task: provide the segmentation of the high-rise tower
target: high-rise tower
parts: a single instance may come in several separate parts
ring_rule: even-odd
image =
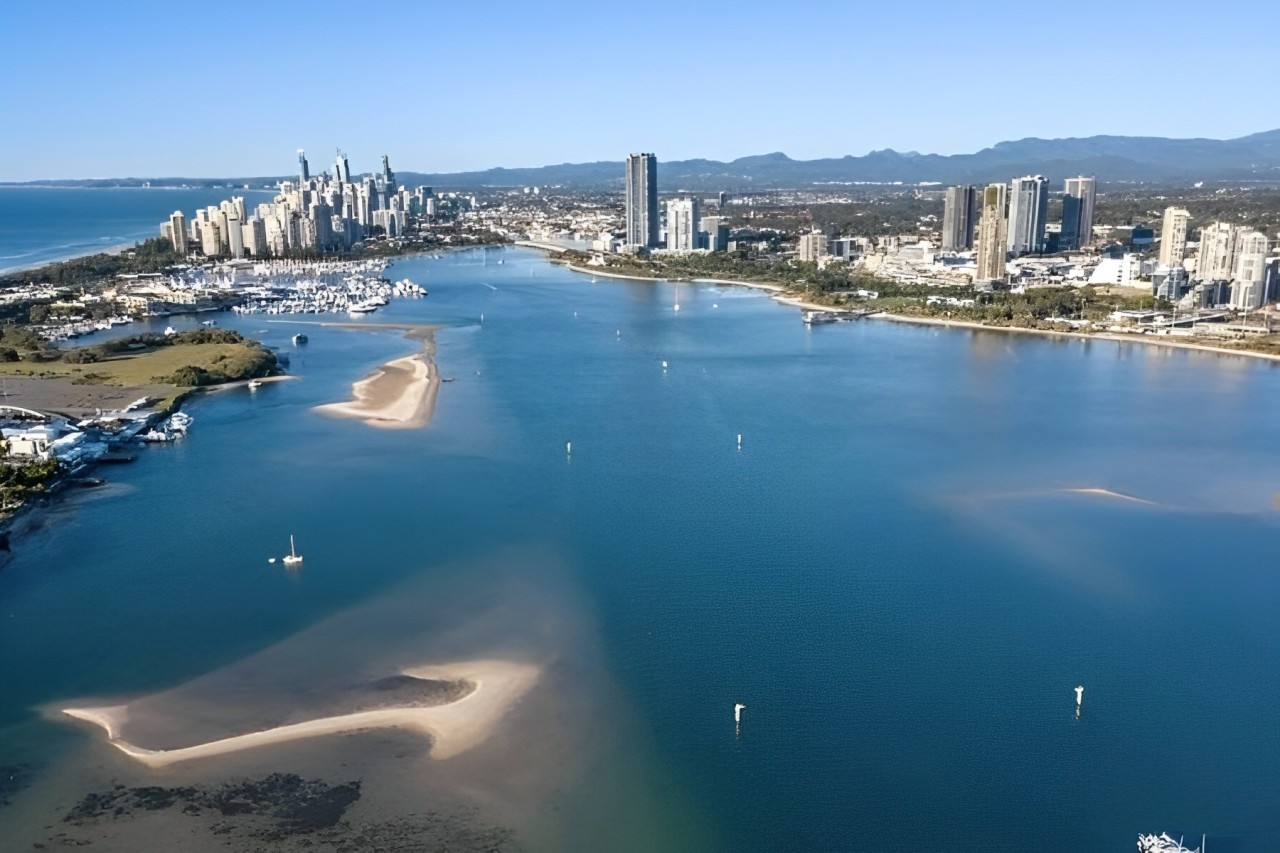
[[[1265,234],[1257,231],[1242,231],[1237,237],[1231,296],[1231,306],[1243,310],[1253,310],[1261,307],[1265,300],[1265,284],[1269,254],[1269,243]]]
[[[394,174],[389,165],[389,158],[385,153],[382,157],[382,176],[386,186],[386,190],[389,195],[394,194],[397,188]]]
[[[1003,280],[1006,274],[1005,264],[1006,260],[1007,222],[1006,213],[1008,190],[1007,184],[990,184],[983,192],[977,243],[977,268],[976,279],[980,281]]]
[[[627,244],[636,247],[651,248],[657,246],[659,233],[656,158],[653,153],[636,153],[628,156],[626,163],[626,203]]]
[[[1219,221],[1203,227],[1200,233],[1200,242],[1195,279],[1202,281],[1225,281],[1232,279],[1235,269],[1236,242],[1240,230],[1235,226]]]
[[[186,221],[183,213],[179,210],[174,212],[170,217],[171,243],[172,241],[174,251],[179,254],[185,255],[188,250],[188,233]]]
[[[1187,231],[1190,215],[1188,211],[1171,205],[1164,210],[1159,257],[1159,262],[1162,266],[1169,267],[1181,265],[1186,256]]]
[[[1059,239],[1059,249],[1077,249],[1092,242],[1092,230],[1096,200],[1096,181],[1094,177],[1079,176],[1065,181],[1062,228]]]
[[[977,206],[977,192],[975,186],[956,186],[946,189],[942,235],[942,251],[963,251],[972,248]]]
[[[1047,178],[1037,175],[1014,179],[1009,197],[1007,233],[1007,250],[1015,255],[1043,252],[1044,248],[1045,223],[1047,211]]]
[[[310,176],[308,163],[303,149],[297,149],[298,156],[300,183],[305,185],[308,181]]]
[[[667,250],[687,252],[698,249],[699,205],[697,199],[692,197],[671,200],[667,202]]]

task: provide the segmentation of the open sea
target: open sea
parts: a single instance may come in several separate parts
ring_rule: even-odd
[[[1214,853],[1280,850],[1280,534],[1279,369],[1269,362],[1135,345],[908,326],[871,320],[806,329],[798,314],[749,289],[592,279],[549,264],[539,252],[510,248],[401,259],[388,273],[429,287],[427,299],[394,301],[355,330],[219,314],[219,320],[290,354],[294,380],[193,399],[191,437],[104,472],[110,484],[61,503],[40,529],[17,538],[0,579],[0,765],[30,767],[31,781],[0,807],[0,849],[31,849],[81,796],[113,783],[173,785],[252,769],[363,776],[366,794],[353,813],[375,820],[411,813],[414,786],[444,786],[531,849],[612,850],[1129,851],[1140,831],[1207,839]],[[300,672],[319,663],[370,673],[390,660],[431,662],[466,646],[536,656],[548,673],[472,760],[433,761],[420,736],[372,731],[149,772],[103,744],[100,731],[58,720],[59,702],[118,703],[218,672],[268,671],[307,702]],[[444,378],[432,424],[421,430],[382,430],[317,414],[311,407],[348,398],[352,382],[419,345],[377,323],[438,323],[436,362]],[[293,533],[307,561],[296,574],[267,563]]]
[[[271,191],[219,188],[104,188],[100,189],[12,186],[0,186],[0,274],[79,256],[120,248],[160,235],[160,225],[176,210],[182,210],[189,222],[196,210],[219,203],[232,195],[244,195],[249,206],[271,199]]]

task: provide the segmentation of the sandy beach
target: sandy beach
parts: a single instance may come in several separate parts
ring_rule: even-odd
[[[374,329],[404,329],[407,338],[422,341],[423,352],[392,360],[352,385],[352,400],[318,406],[314,409],[327,415],[360,419],[370,426],[394,429],[411,429],[425,427],[432,418],[441,382],[434,362],[435,346],[434,335],[435,327],[415,326],[400,326],[333,323],[324,325],[365,330]]]
[[[129,705],[94,708],[64,708],[62,714],[102,727],[113,747],[150,768],[159,768],[182,762],[308,738],[380,728],[397,728],[418,731],[432,738],[431,757],[440,760],[451,758],[474,748],[487,739],[504,715],[536,682],[541,670],[537,666],[498,660],[479,660],[404,669],[403,674],[414,678],[464,682],[472,688],[456,701],[426,707],[403,706],[353,712],[255,731],[175,749],[153,750],[129,742],[121,738],[121,728],[129,717]]]
[[[1253,358],[1275,362],[1280,360],[1280,355],[1212,346],[1205,344],[1186,343],[1150,335],[1130,335],[1110,333],[1087,334],[1075,332],[1035,329],[1012,326],[995,326],[972,322],[930,317],[920,317],[879,312],[868,316],[903,323],[997,332],[1004,332],[1086,340],[1136,344],[1203,352],[1212,354]]]

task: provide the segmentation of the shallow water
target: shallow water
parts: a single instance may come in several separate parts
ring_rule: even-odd
[[[1128,345],[857,322],[811,329],[755,291],[681,285],[661,283],[589,282],[528,251],[509,249],[400,260],[392,272],[428,286],[429,298],[396,302],[367,321],[438,323],[437,364],[446,378],[429,428],[391,432],[315,414],[311,406],[349,398],[350,384],[387,360],[419,350],[399,332],[376,333],[227,316],[218,319],[292,352],[292,381],[195,400],[193,436],[107,473],[121,494],[64,506],[46,529],[15,544],[15,559],[0,574],[0,754],[32,756],[44,775],[8,808],[43,816],[97,778],[124,771],[91,730],[38,719],[33,709],[63,700],[158,692],[232,665],[338,616],[387,600],[423,606],[421,636],[372,622],[358,644],[322,643],[315,658],[347,666],[431,643],[433,606],[447,599],[451,619],[483,614],[500,568],[541,588],[564,664],[512,714],[512,726],[452,771],[418,753],[402,773],[441,770],[423,785],[488,791],[477,803],[536,848],[921,850],[945,834],[954,849],[1127,849],[1137,832],[1208,833],[1216,850],[1265,851],[1280,845],[1280,729],[1275,726],[1278,581],[1266,564],[1278,538],[1272,504],[1280,478],[1272,437],[1280,375],[1270,363]],[[180,771],[192,775],[294,767],[337,772],[354,742],[342,738]],[[414,737],[364,734],[370,776],[387,773]],[[267,563],[293,532],[307,561],[295,575]],[[494,780],[561,765],[554,791]],[[392,814],[409,806],[388,792],[369,792],[358,808]],[[1063,491],[1100,487],[1156,504]],[[311,343],[295,350],[287,339],[304,328]],[[1085,685],[1082,715],[1074,716],[1075,685]],[[748,705],[735,734],[732,704]]]

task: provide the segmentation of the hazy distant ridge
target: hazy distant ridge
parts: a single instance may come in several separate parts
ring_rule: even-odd
[[[1000,143],[973,154],[949,155],[902,153],[887,149],[856,156],[800,161],[779,153],[743,157],[728,163],[708,160],[663,161],[658,151],[661,189],[732,190],[805,186],[829,182],[937,182],[950,183],[1003,181],[1021,174],[1043,174],[1055,180],[1080,173],[1096,175],[1101,181],[1183,182],[1205,180],[1280,181],[1280,133],[1279,129],[1228,140],[1109,136],[1048,140],[1032,138]],[[620,160],[455,173],[397,172],[401,182],[451,188],[539,185],[564,185],[578,187],[622,186],[623,164]],[[206,179],[188,178],[150,178],[152,185],[232,183],[260,186],[287,175]],[[29,182],[73,186],[107,186],[138,185],[144,178]]]

